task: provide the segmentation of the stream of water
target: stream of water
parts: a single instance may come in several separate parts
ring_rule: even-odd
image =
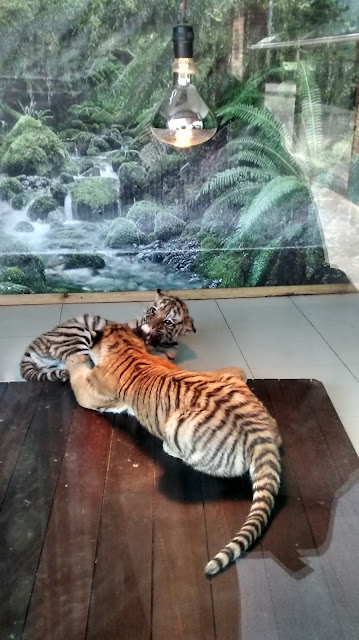
[[[19,240],[27,246],[31,252],[42,256],[45,262],[46,279],[50,287],[59,289],[85,291],[113,291],[146,290],[158,287],[175,289],[200,288],[206,285],[203,280],[193,273],[175,270],[166,265],[149,261],[144,262],[136,257],[143,247],[134,247],[113,250],[105,247],[105,236],[111,221],[107,220],[89,223],[76,219],[73,210],[70,188],[65,198],[63,210],[64,219],[61,228],[62,239],[68,236],[68,244],[60,245],[58,230],[45,221],[38,221],[29,220],[28,211],[33,201],[41,195],[50,195],[50,187],[31,190],[31,197],[24,208],[20,210],[14,210],[10,203],[5,201],[0,201],[0,223],[3,231],[14,240]],[[105,267],[98,270],[86,268],[69,269],[65,267],[66,254],[98,254],[105,259]],[[92,158],[97,176],[120,180],[105,154]],[[21,221],[31,222],[33,232],[15,231],[15,227]],[[78,174],[73,178],[80,181],[85,177]],[[119,198],[118,212],[121,216],[121,202]],[[81,158],[73,156],[74,160],[78,162]]]

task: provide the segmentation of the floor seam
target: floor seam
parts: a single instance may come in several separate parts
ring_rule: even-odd
[[[248,368],[254,380],[254,375],[252,370],[236,338],[219,304],[217,299],[215,299],[215,301],[220,312],[224,320],[226,325],[230,332]]]
[[[295,307],[308,322],[316,332],[320,336],[324,342],[344,366],[357,382],[359,382],[359,378],[353,373],[349,367],[341,357],[330,344],[326,338],[322,335],[317,327],[313,323],[306,315],[302,309],[297,305],[292,297],[290,297],[292,302]]]

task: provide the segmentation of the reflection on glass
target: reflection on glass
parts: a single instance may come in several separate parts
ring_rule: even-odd
[[[196,88],[192,83],[192,77],[195,71],[193,60],[188,58],[175,59],[173,66],[173,85],[168,91],[162,103],[156,112],[152,122],[152,132],[162,142],[181,148],[191,147],[202,143],[212,138],[217,129],[216,120],[214,115],[199,94]]]

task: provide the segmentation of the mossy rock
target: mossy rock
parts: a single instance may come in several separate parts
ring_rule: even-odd
[[[53,233],[51,237],[55,240],[72,240],[76,242],[81,242],[85,237],[83,233],[77,228],[67,226],[67,227],[58,228]],[[53,212],[56,213],[58,212]]]
[[[17,223],[14,229],[17,232],[30,233],[34,231],[34,229],[33,225],[29,222],[25,220],[22,220]]]
[[[88,158],[83,158],[85,159],[81,160],[79,167],[79,173],[82,174],[91,169],[94,167],[94,161]]]
[[[39,196],[30,206],[28,210],[28,216],[31,220],[35,221],[39,219],[43,221],[47,220],[48,214],[52,211],[56,210],[58,204],[55,199],[49,196]]]
[[[50,225],[51,229],[58,229],[63,228],[64,223],[65,219],[65,215],[63,211],[58,209],[50,212],[47,217],[47,221]]]
[[[61,140],[50,128],[31,117],[27,116],[23,116],[18,121],[6,138],[2,146],[2,151],[1,166],[10,176],[14,176],[22,174],[31,175],[53,176],[59,173],[67,167],[70,168],[73,164]]]
[[[17,195],[21,194],[23,190],[22,186],[20,182],[17,178],[7,178],[0,183],[0,200],[4,200],[8,201],[12,199],[15,194]]]
[[[29,294],[34,293],[36,292],[27,287],[26,286],[13,283],[9,282],[0,282],[0,294],[4,295]]]
[[[180,169],[185,165],[187,161],[179,155],[173,154],[164,154],[152,164],[148,170],[147,179],[148,184],[157,183],[162,183],[162,181],[170,176],[173,178],[173,181],[178,181]]]
[[[112,166],[114,171],[118,171],[118,170],[123,163],[126,162],[126,156],[124,151],[120,150],[115,153],[111,154],[110,158]]]
[[[72,128],[76,130],[85,131],[87,130],[87,128],[85,124],[79,119],[74,119],[70,122],[71,128]]]
[[[24,208],[27,200],[25,194],[21,193],[17,193],[19,194],[14,195],[11,201],[11,206],[12,206],[14,210],[20,210]]]
[[[67,196],[68,189],[64,185],[59,182],[56,182],[51,185],[50,190],[52,198],[59,204],[62,206],[64,205],[66,194]]]
[[[121,193],[123,200],[128,202],[140,196],[144,188],[146,180],[146,173],[143,167],[134,161],[129,162],[125,161],[120,167],[118,171],[120,182]]]
[[[142,200],[134,203],[129,209],[126,218],[136,223],[137,226],[140,231],[146,234],[154,232],[156,215],[161,207],[158,206],[155,202],[151,201]]]
[[[72,141],[77,150],[80,155],[86,155],[89,147],[92,142],[93,138],[93,134],[83,131],[85,132],[77,132],[75,136],[73,137]]]
[[[74,181],[73,175],[69,173],[63,172],[62,172],[59,177],[62,183],[67,184],[69,184]]]
[[[114,249],[139,242],[139,233],[135,223],[124,218],[116,218],[111,224],[105,239],[105,244],[109,247]]]
[[[111,178],[103,177],[91,177],[75,182],[72,188],[72,202],[75,218],[88,221],[98,220],[100,215],[101,217],[111,219],[117,216],[118,212],[118,186],[117,181]]]
[[[34,293],[42,293],[46,292],[46,288],[45,265],[43,260],[40,256],[36,256],[29,253],[29,249],[26,244],[11,237],[1,233],[0,238],[0,269],[11,268],[17,267],[23,274],[22,284]]]
[[[110,145],[103,139],[99,137],[94,137],[91,142],[87,150],[87,155],[89,156],[94,155],[98,155],[111,149]]]
[[[174,237],[179,236],[185,227],[185,222],[178,218],[178,217],[164,211],[161,211],[156,214],[155,223],[154,234],[156,239],[164,240],[168,240]]]
[[[118,129],[113,129],[113,130],[104,134],[103,138],[108,144],[111,149],[121,149],[123,145],[123,138],[121,134],[116,130]]]
[[[102,256],[95,254],[90,254],[79,253],[75,254],[68,254],[65,258],[64,269],[74,269],[87,268],[95,270],[103,269],[106,265],[104,258]]]
[[[6,267],[0,269],[0,281],[5,283],[6,282],[10,282],[16,284],[22,285],[25,279],[24,273],[20,268],[15,266],[16,267]]]
[[[130,162],[134,162],[140,165],[142,162],[140,154],[137,150],[132,149],[126,150],[121,149],[117,152],[111,155],[111,161],[114,171],[118,171],[118,170],[123,163]]]

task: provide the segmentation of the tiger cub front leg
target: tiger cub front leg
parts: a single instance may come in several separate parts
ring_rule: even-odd
[[[65,365],[70,377],[70,382],[77,401],[79,405],[85,408],[96,410],[107,406],[109,402],[109,396],[101,391],[101,383],[99,377],[97,367],[93,368],[93,363],[89,357],[85,355],[73,355],[66,359]]]

